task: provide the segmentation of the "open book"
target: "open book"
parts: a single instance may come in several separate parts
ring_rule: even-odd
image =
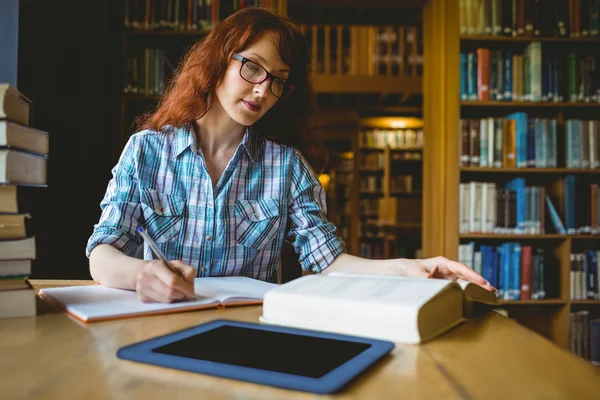
[[[46,300],[62,309],[84,322],[91,322],[137,316],[171,313],[229,306],[254,305],[262,303],[265,293],[277,285],[245,277],[235,276],[236,277],[195,278],[195,292],[197,296],[195,300],[178,302],[168,304],[162,303],[143,303],[138,299],[135,291],[110,288],[101,285],[85,286],[76,286],[41,289],[39,295]]]
[[[265,295],[261,322],[278,325],[390,340],[399,343],[415,344],[431,339],[465,320],[464,313],[470,302],[476,301],[488,304],[500,304],[495,294],[469,282],[455,282],[447,280],[418,278],[382,276],[333,272],[328,275],[309,275],[292,281],[270,291]]]

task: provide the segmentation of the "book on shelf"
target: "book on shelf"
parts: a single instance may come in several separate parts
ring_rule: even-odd
[[[179,0],[144,1],[134,0],[126,0],[122,2],[124,8],[123,23],[125,27],[137,30],[182,31],[204,31],[212,29],[217,23],[229,15],[247,6],[259,6],[268,8],[281,15],[287,15],[287,0],[190,0],[186,2]]]
[[[267,292],[264,299],[261,322],[270,324],[384,339],[400,343],[415,344],[430,340],[466,320],[472,309],[473,302],[495,305],[500,303],[495,294],[484,289],[480,286],[463,281],[458,282],[436,279],[382,276],[336,272],[325,275],[309,275],[287,283]]]
[[[460,244],[458,249],[459,257],[458,261],[466,265],[485,278],[493,286],[498,290],[499,297],[505,300],[543,300],[547,297],[545,281],[546,257],[544,249],[522,244],[518,242],[505,242],[498,245],[477,245],[474,241],[467,244]]]
[[[459,27],[461,35],[470,36],[547,37],[568,37],[577,38],[598,37],[600,24],[600,0],[563,0],[551,1],[529,0],[459,0],[459,12],[460,20]]]
[[[41,289],[39,293],[41,297],[80,320],[84,322],[91,322],[132,317],[225,307],[261,304],[265,293],[277,285],[241,276],[234,277],[202,278],[195,278],[195,291],[197,296],[195,300],[168,303],[143,303],[138,299],[135,291],[111,288],[99,285],[85,286],[77,286]]]
[[[600,276],[598,266],[598,261],[600,258],[600,251],[596,250],[586,250],[581,253],[572,253],[570,256],[570,300],[600,300],[599,290],[600,284]]]
[[[33,289],[26,279],[0,279],[0,318],[28,317],[36,315],[36,311],[35,294]]]
[[[544,102],[560,103],[564,102],[577,103],[600,103],[600,84],[597,55],[571,51],[560,52],[554,44],[531,42],[521,55],[514,50],[494,49],[480,47],[475,50],[460,53],[460,100],[465,101]]]
[[[5,83],[0,83],[0,119],[7,119],[23,125],[29,126],[31,117],[31,100],[19,92],[15,87]]]
[[[590,344],[590,359],[593,365],[600,367],[600,319],[596,319],[591,321],[589,326],[590,328],[590,335],[589,335],[591,339]]]

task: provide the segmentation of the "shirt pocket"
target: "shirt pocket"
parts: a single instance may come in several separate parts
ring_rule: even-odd
[[[147,188],[143,188],[141,194],[141,203],[147,231],[152,238],[156,243],[164,243],[172,240],[181,232],[183,223],[183,213],[185,205],[185,199],[178,197],[161,193],[153,189]]]
[[[236,240],[238,244],[255,249],[261,249],[279,233],[281,223],[279,201],[275,199],[262,199],[260,200],[236,200],[235,204],[236,226]]]

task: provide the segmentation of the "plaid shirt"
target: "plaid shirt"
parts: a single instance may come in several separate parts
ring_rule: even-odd
[[[113,175],[101,204],[102,214],[87,244],[86,253],[88,257],[94,247],[102,243],[112,245],[132,257],[143,242],[134,229],[142,223],[169,260],[181,260],[199,270],[201,265],[207,270],[197,276],[222,276],[241,275],[276,283],[280,275],[280,252],[284,237],[293,237],[293,244],[303,269],[320,272],[345,250],[344,242],[335,234],[336,227],[326,219],[325,193],[315,173],[297,150],[264,139],[255,147],[248,139],[249,129],[214,189],[201,151],[192,128],[171,128],[169,133],[145,131],[134,134],[128,142],[117,164],[112,171]],[[149,246],[144,244],[144,259],[153,259]]]

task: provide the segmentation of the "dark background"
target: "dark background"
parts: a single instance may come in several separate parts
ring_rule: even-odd
[[[33,263],[32,278],[83,279],[90,277],[85,250],[86,243],[100,215],[99,205],[120,152],[119,131],[121,73],[119,61],[121,45],[116,6],[117,2],[100,0],[64,0],[58,1],[36,0],[21,0],[19,14],[18,76],[17,84],[18,90],[33,101],[33,127],[47,131],[50,136],[50,155],[48,163],[48,188],[19,188],[19,206],[32,215],[32,228],[37,244],[37,259]]]

